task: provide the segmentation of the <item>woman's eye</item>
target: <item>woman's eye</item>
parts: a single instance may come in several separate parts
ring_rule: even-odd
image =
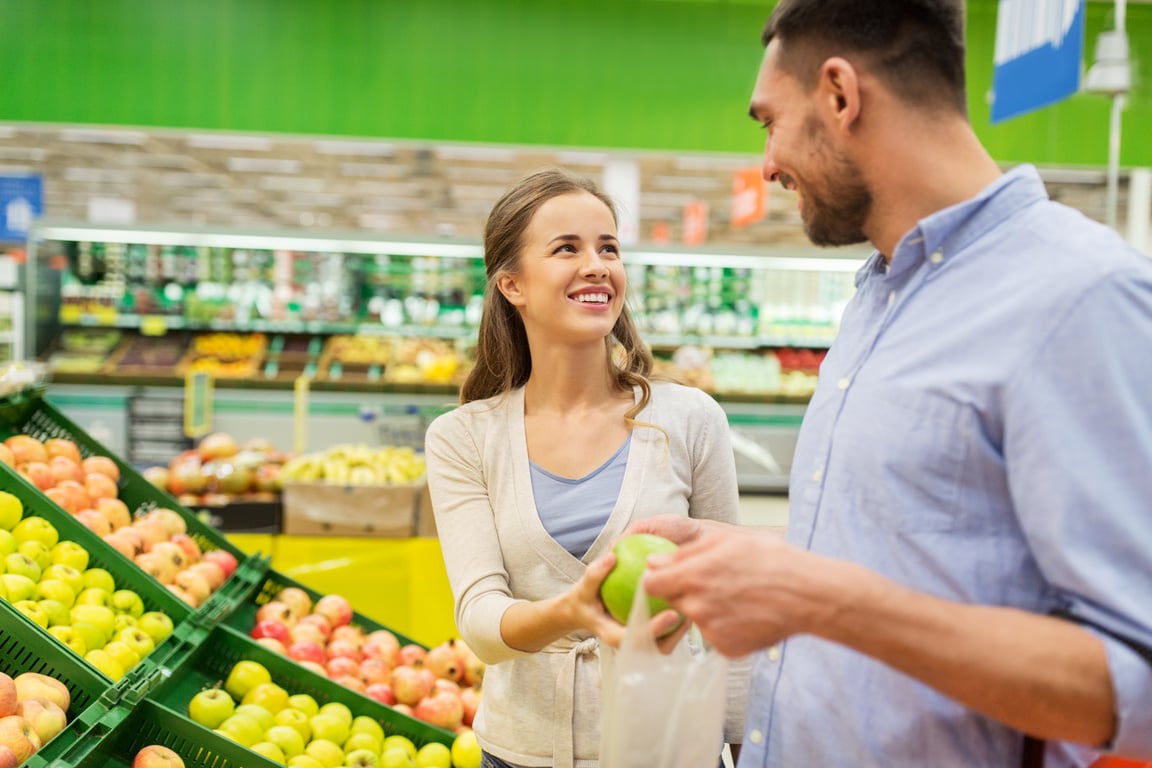
[[[619,258],[620,255],[618,247],[614,245],[606,245],[602,247],[601,252],[604,254]]]

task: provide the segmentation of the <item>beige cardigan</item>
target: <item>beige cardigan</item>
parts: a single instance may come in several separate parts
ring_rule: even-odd
[[[587,564],[606,553],[632,520],[659,514],[677,514],[735,522],[738,515],[737,479],[726,417],[720,406],[702,390],[654,381],[650,403],[636,420],[657,425],[665,431],[639,426],[634,429],[620,495],[606,525],[582,560],[571,555],[546,532],[539,518],[533,496],[524,427],[523,389],[464,405],[437,418],[427,429],[426,448],[429,487],[441,546],[455,601],[455,619],[462,638],[487,665],[481,707],[473,725],[482,749],[514,765],[595,768],[599,745],[599,653],[597,640],[582,632],[564,637],[537,653],[526,653],[505,645],[500,632],[501,615],[515,601],[533,601],[556,596],[579,580]],[[740,741],[748,679],[748,664],[732,664],[728,741]]]

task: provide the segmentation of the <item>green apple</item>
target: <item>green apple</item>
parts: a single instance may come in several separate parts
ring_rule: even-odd
[[[257,705],[240,703],[236,708],[234,712],[234,716],[253,721],[258,725],[262,734],[275,725],[274,715],[264,708]]]
[[[105,642],[113,636],[115,628],[115,616],[111,609],[101,605],[77,604],[71,609],[70,614],[74,624],[78,622],[89,623],[99,628],[104,634]]]
[[[201,691],[194,696],[189,703],[188,714],[193,721],[209,729],[216,729],[235,713],[235,704],[230,696],[221,688],[213,687]]]
[[[74,595],[78,594],[85,589],[84,584],[84,580],[82,571],[64,563],[52,563],[46,568],[42,572],[41,580],[52,579],[58,579],[66,582],[71,588]],[[61,542],[64,544],[70,542]]]
[[[3,580],[2,575],[0,575],[0,600],[8,601],[8,593],[6,584]],[[3,563],[0,559],[0,573],[2,573]]]
[[[87,651],[84,657],[91,665],[104,674],[114,682],[118,681],[123,677],[126,672],[122,665],[118,662],[109,654],[101,649],[96,649]]]
[[[367,749],[351,750],[345,749],[345,764],[346,768],[378,768],[381,764],[381,759],[378,754]],[[407,765],[412,765],[410,761]]]
[[[87,646],[82,636],[77,632],[73,626],[63,625],[55,625],[48,628],[49,633],[56,637],[60,642],[67,646],[78,655],[82,657],[87,653]]]
[[[437,742],[430,742],[419,749],[417,754],[416,763],[417,768],[452,768],[451,749],[447,746]]]
[[[95,567],[86,569],[83,573],[83,584],[84,588],[94,588],[103,589],[108,592],[112,593],[116,589],[114,580],[110,573],[102,568]]]
[[[324,764],[311,755],[306,754],[302,754],[288,759],[287,764],[288,768],[326,768]]]
[[[18,543],[10,530],[0,528],[0,557],[6,556],[17,551],[18,547]]]
[[[279,747],[272,743],[267,741],[259,741],[248,748],[274,762],[280,764],[284,764],[286,760],[284,753]]]
[[[7,601],[14,603],[23,600],[30,600],[34,598],[36,594],[36,582],[25,575],[10,573],[4,573],[2,576],[5,586],[7,594]]]
[[[223,721],[217,730],[243,746],[250,746],[259,742],[263,736],[263,730],[256,721],[249,717],[235,714]]]
[[[24,600],[13,603],[13,607],[19,611],[35,623],[43,628],[47,629],[49,625],[47,615],[37,602],[33,600]]]
[[[385,735],[383,727],[373,718],[366,716],[357,716],[352,721],[350,727],[350,734],[356,734],[365,733],[374,736],[381,744]]]
[[[112,595],[103,589],[95,588],[85,588],[76,595],[76,605],[85,605],[105,607],[111,609],[112,603]]]
[[[117,635],[125,629],[133,629],[138,628],[138,624],[137,619],[127,614],[119,613],[115,613],[115,620],[114,631]]]
[[[404,748],[399,746],[385,749],[379,759],[378,768],[414,768],[415,764],[414,760]]]
[[[136,624],[151,636],[157,644],[173,632],[174,626],[171,618],[165,613],[158,611],[149,611],[140,616]]]
[[[38,541],[50,550],[59,540],[58,532],[52,524],[46,519],[32,516],[23,519],[11,529],[17,541],[18,545],[26,541]]]
[[[370,733],[352,733],[345,742],[343,746],[344,750],[349,754],[355,751],[367,749],[378,756],[382,751],[382,738],[378,738]]]
[[[265,740],[274,744],[280,749],[286,759],[303,753],[306,742],[299,732],[293,727],[286,725],[274,725],[265,732]]]
[[[75,601],[75,593],[69,584],[59,579],[43,579],[37,585],[37,599],[56,602],[70,609]]]
[[[336,715],[321,712],[309,720],[313,738],[332,742],[342,746],[349,736],[349,725]]]
[[[305,754],[315,758],[326,768],[337,768],[344,763],[344,753],[339,745],[329,740],[315,738],[305,746]]]
[[[298,710],[303,713],[309,718],[318,714],[319,706],[315,699],[311,696],[307,694],[294,694],[289,697],[289,707]]]
[[[476,738],[475,731],[467,730],[456,736],[451,747],[452,761],[454,768],[480,768],[481,762],[481,750]]]
[[[241,704],[250,704],[262,707],[272,715],[274,715],[286,707],[288,703],[289,695],[285,689],[274,683],[269,682],[257,685],[246,692],[241,699]]]
[[[311,737],[311,728],[309,722],[310,717],[302,711],[289,706],[276,713],[274,717],[276,724],[291,727],[299,733],[306,744]]]
[[[137,618],[141,617],[145,611],[145,607],[141,598],[136,592],[128,589],[120,589],[112,593],[110,601],[112,609],[118,613],[127,614]]]
[[[636,591],[647,568],[647,558],[651,555],[672,552],[678,548],[676,544],[665,538],[651,534],[634,534],[620,538],[612,548],[616,558],[616,564],[601,584],[600,593],[607,610],[620,623],[626,624]],[[663,599],[648,597],[649,614],[653,616],[670,607]]]
[[[354,718],[350,708],[346,705],[340,702],[329,702],[319,707],[318,714],[330,714],[338,716],[341,719],[350,727]]]
[[[17,575],[25,577],[34,583],[39,581],[42,574],[42,570],[38,564],[32,559],[26,555],[18,552],[8,555],[5,559],[5,575]]]
[[[136,666],[140,661],[141,657],[130,647],[122,641],[118,640],[112,640],[105,645],[103,650],[113,658],[127,672]]]
[[[22,519],[24,511],[23,505],[19,498],[7,492],[0,491],[0,530],[9,531]]]
[[[126,644],[130,648],[141,658],[145,657],[154,650],[155,644],[150,635],[137,627],[132,627],[116,631],[115,635],[115,639]]]
[[[87,651],[103,648],[108,639],[100,628],[88,622],[72,620],[71,626],[75,634],[82,638]]]
[[[411,760],[415,761],[418,751],[413,742],[406,737],[398,734],[393,734],[385,738],[382,745],[383,752],[387,752],[390,749],[399,747],[405,750]]]
[[[225,688],[235,699],[240,700],[250,690],[258,685],[271,682],[271,675],[265,667],[257,662],[249,660],[241,660],[234,665],[230,671],[225,682]]]
[[[71,541],[59,541],[50,551],[52,563],[66,565],[81,573],[88,567],[90,557],[88,551],[78,543]]]
[[[70,624],[70,607],[54,599],[40,599],[38,603],[48,617],[49,627],[60,626],[64,626]],[[43,586],[43,581],[38,587],[38,589]]]

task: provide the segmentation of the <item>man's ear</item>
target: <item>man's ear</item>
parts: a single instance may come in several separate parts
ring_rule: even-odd
[[[859,117],[862,105],[860,83],[857,71],[849,61],[841,57],[831,57],[824,62],[821,68],[818,86],[820,101],[830,122],[844,131],[850,131]]]
[[[495,281],[496,287],[504,296],[509,303],[516,307],[522,306],[525,302],[523,294],[522,294],[516,281],[516,276],[508,273],[502,273]]]

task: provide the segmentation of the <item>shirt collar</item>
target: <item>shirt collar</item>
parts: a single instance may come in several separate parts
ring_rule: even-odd
[[[1022,208],[1048,198],[1044,184],[1034,166],[1026,164],[1016,167],[997,178],[972,198],[934,213],[922,219],[903,237],[895,250],[891,264],[886,266],[882,253],[875,251],[858,273],[856,280],[858,286],[868,272],[885,272],[891,277],[907,271],[930,257],[939,263],[962,251],[973,242]]]

